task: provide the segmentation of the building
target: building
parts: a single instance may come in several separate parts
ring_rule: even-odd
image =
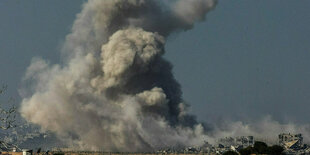
[[[298,134],[282,133],[283,134],[279,134],[279,144],[285,148],[288,149],[295,149],[293,150],[300,149],[302,147],[303,143],[303,139],[302,134]]]
[[[229,147],[234,146],[236,148],[245,148],[249,146],[254,146],[254,137],[252,136],[241,136],[239,137],[234,137],[236,138],[229,137],[223,138],[218,141],[219,145],[221,145],[225,147]]]
[[[254,137],[252,136],[243,136],[239,137],[236,137],[235,140],[236,145],[243,146],[243,148],[250,146],[254,146]]]

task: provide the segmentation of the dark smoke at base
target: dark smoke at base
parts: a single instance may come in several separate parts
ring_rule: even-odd
[[[206,140],[213,143],[217,137],[245,134],[260,135],[269,131],[260,129],[259,124],[249,125],[238,122],[230,122],[224,125],[214,125],[212,131],[207,131],[205,126],[197,122],[194,116],[187,114],[187,105],[183,103],[180,86],[172,74],[172,65],[162,57],[165,52],[164,47],[166,37],[173,32],[191,29],[195,23],[204,20],[206,13],[214,8],[216,4],[216,0],[179,0],[165,6],[166,2],[160,3],[156,0],[91,0],[84,4],[83,9],[73,24],[72,33],[67,36],[63,49],[63,57],[64,65],[51,65],[42,59],[34,58],[26,73],[24,80],[33,84],[24,91],[29,93],[24,97],[20,111],[22,115],[27,121],[41,126],[43,131],[50,131],[70,147],[82,150],[127,151],[151,151],[161,148],[169,147],[201,145]],[[267,127],[275,124],[276,128],[273,133],[287,129],[298,129],[294,131],[309,131],[307,126],[298,128],[280,124],[267,119]]]

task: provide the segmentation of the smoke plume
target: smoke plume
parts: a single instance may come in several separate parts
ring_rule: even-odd
[[[172,74],[172,65],[162,57],[165,52],[165,38],[174,32],[191,29],[195,23],[204,20],[206,13],[214,8],[216,4],[216,0],[180,0],[170,3],[154,0],[90,0],[83,5],[82,12],[78,14],[72,28],[72,33],[67,36],[62,52],[64,63],[52,65],[39,58],[33,59],[26,72],[24,79],[30,81],[31,85],[26,92],[31,92],[22,100],[21,114],[27,121],[39,125],[44,130],[53,132],[70,146],[79,149],[113,151],[149,151],[170,146],[201,145],[207,138],[205,126],[197,122],[194,116],[187,114],[187,105],[183,103],[180,86]]]
[[[270,115],[267,115],[250,122],[238,121],[231,121],[227,120],[219,121],[215,124],[213,124],[214,129],[207,133],[212,136],[208,139],[211,143],[215,143],[220,138],[228,137],[245,136],[254,136],[256,140],[265,142],[271,145],[278,144],[278,135],[281,133],[290,133],[294,134],[301,133],[303,136],[305,143],[310,144],[310,124],[299,124],[291,122],[282,123],[273,119]]]
[[[29,85],[25,88],[27,93],[22,102],[20,111],[22,116],[29,122],[39,125],[43,131],[52,132],[60,139],[70,147],[83,150],[124,151],[153,151],[160,148],[202,145],[204,141],[215,143],[217,139],[222,137],[252,135],[259,139],[266,140],[271,143],[275,143],[276,135],[282,132],[303,133],[306,140],[310,140],[310,125],[297,125],[292,123],[282,124],[268,117],[249,123],[225,121],[206,126],[196,121],[195,117],[187,113],[187,106],[183,101],[180,86],[172,74],[172,65],[162,57],[165,53],[165,40],[170,34],[191,29],[196,22],[203,21],[207,13],[215,7],[217,0],[179,0],[170,2],[154,0],[90,0],[84,4],[81,12],[77,16],[72,28],[72,33],[67,36],[62,51],[62,64],[52,64],[39,58],[34,58],[27,70],[24,79]]]

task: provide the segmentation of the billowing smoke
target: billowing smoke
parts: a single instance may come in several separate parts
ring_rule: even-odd
[[[259,141],[263,141],[271,145],[278,144],[278,135],[281,133],[290,133],[294,134],[301,133],[303,136],[305,143],[310,144],[310,124],[299,124],[292,122],[288,122],[284,123],[275,120],[269,115],[257,119],[250,122],[236,121],[222,120],[213,125],[214,129],[207,134],[212,136],[212,138],[207,139],[211,142],[215,143],[219,138],[230,137],[243,136],[247,136],[251,135],[255,137],[255,139]]]
[[[305,139],[310,140],[310,125],[299,126],[291,123],[282,124],[267,117],[252,123],[248,123],[224,121],[207,127],[196,121],[195,117],[187,113],[187,106],[183,101],[180,86],[172,74],[172,65],[162,57],[165,52],[165,39],[169,34],[191,29],[195,23],[204,20],[207,12],[213,9],[216,4],[216,0],[180,0],[174,1],[144,0],[89,0],[83,7],[82,11],[73,24],[72,33],[67,36],[62,52],[63,64],[52,65],[39,58],[34,58],[27,70],[24,79],[27,83],[26,94],[22,102],[20,112],[27,121],[39,125],[43,130],[53,132],[70,147],[83,150],[126,151],[151,151],[161,148],[200,145],[205,141],[215,143],[216,139],[229,136],[253,135],[258,138],[274,144],[277,134],[281,132],[300,132],[305,135]]]
[[[183,103],[179,84],[173,77],[171,64],[162,57],[164,53],[165,38],[171,33],[192,28],[195,22],[203,21],[207,12],[214,8],[216,4],[216,0],[180,0],[173,2],[150,0],[89,0],[84,6],[73,25],[72,33],[67,36],[63,50],[63,65],[52,65],[36,57],[28,68],[24,79],[30,81],[31,85],[28,89],[29,94],[22,100],[21,114],[27,121],[37,124],[44,130],[51,131],[55,133],[70,146],[78,149],[116,151],[149,151],[170,146],[177,146],[200,145],[207,139],[204,126],[196,121],[195,117],[186,113],[187,105]]]

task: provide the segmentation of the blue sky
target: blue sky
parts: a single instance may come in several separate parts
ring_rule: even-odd
[[[309,123],[310,95],[310,60],[310,26],[310,16],[309,11],[310,1],[304,0],[293,1],[271,0],[250,1],[246,0],[238,0],[236,1],[220,1],[215,10],[209,13],[206,21],[195,25],[194,29],[173,35],[168,39],[166,47],[166,58],[172,62],[176,78],[181,84],[185,101],[191,104],[191,112],[197,114],[199,119],[211,122],[221,118],[228,118],[234,120],[242,120],[255,119],[267,115],[271,115],[277,120],[285,122],[290,121],[305,123]],[[60,49],[65,36],[69,33],[76,14],[80,11],[83,0],[76,0],[72,1],[64,0],[43,1],[37,0],[22,1],[12,0],[0,0],[0,83],[8,84],[9,88],[7,95],[16,98],[16,103],[21,102],[17,90],[22,86],[21,81],[26,69],[33,57],[42,57],[52,63],[60,62]]]

